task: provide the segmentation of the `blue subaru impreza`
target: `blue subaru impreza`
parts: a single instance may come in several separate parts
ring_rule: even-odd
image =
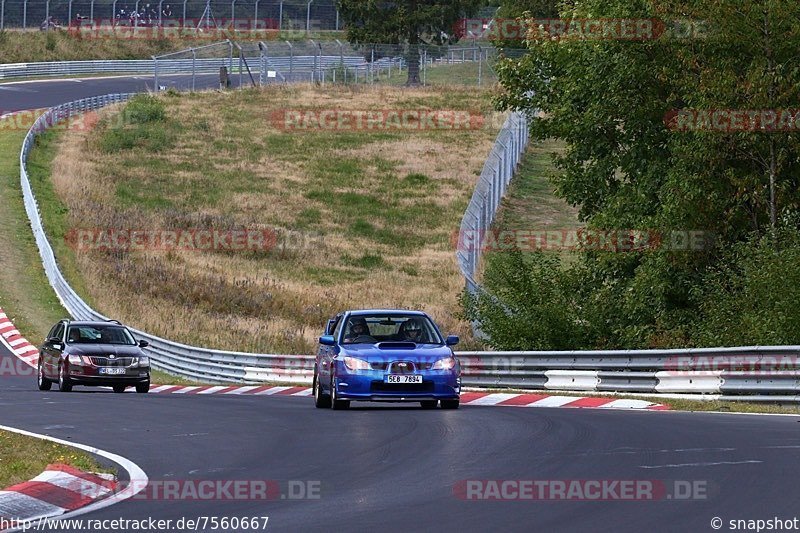
[[[451,348],[459,342],[458,336],[444,337],[428,315],[418,311],[390,310],[360,310],[344,312],[329,320],[323,336],[319,338],[320,347],[316,357],[313,384],[313,397],[317,408],[345,409],[354,401],[419,402],[423,408],[432,409],[440,403],[443,409],[458,409],[460,396],[460,366]]]

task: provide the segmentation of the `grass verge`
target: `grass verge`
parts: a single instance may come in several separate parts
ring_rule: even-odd
[[[0,448],[3,452],[0,456],[0,490],[16,484],[30,480],[40,474],[50,464],[67,464],[85,472],[100,473],[117,473],[114,469],[101,466],[94,457],[80,450],[48,441],[0,430]]]
[[[407,307],[428,309],[446,330],[461,334],[469,350],[469,328],[451,315],[461,284],[450,241],[497,131],[493,123],[479,128],[412,131],[378,130],[329,131],[323,128],[286,132],[272,117],[288,109],[305,111],[382,109],[453,110],[488,114],[492,107],[484,92],[465,88],[445,94],[432,89],[400,90],[391,88],[290,86],[223,94],[165,95],[158,102],[165,107],[146,120],[134,119],[128,108],[122,125],[109,110],[94,131],[71,131],[60,140],[57,134],[44,136],[37,151],[35,189],[45,216],[45,227],[66,277],[96,309],[138,328],[185,343],[240,351],[313,353],[323,320],[338,310],[351,307]],[[76,250],[67,237],[71,231],[83,228],[110,230],[161,229],[171,230],[265,228],[275,231],[278,241],[272,249],[239,253],[221,250]],[[52,180],[46,180],[46,163],[52,159]]]
[[[29,341],[35,344],[44,338],[52,324],[68,315],[61,305],[47,281],[23,205],[19,176],[19,153],[26,131],[0,128],[0,229],[0,305],[17,327]]]

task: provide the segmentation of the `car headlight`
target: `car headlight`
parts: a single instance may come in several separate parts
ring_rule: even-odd
[[[81,366],[84,364],[82,359],[80,355],[69,354],[68,358],[69,364],[74,365]]]
[[[142,356],[140,357],[139,358],[139,366],[142,367],[149,367],[150,363],[149,356]]]
[[[367,361],[360,359],[352,357],[344,357],[344,362],[346,366],[349,370],[369,370],[371,367]]]
[[[456,361],[454,357],[445,357],[447,358],[440,359],[435,362],[432,368],[434,370],[451,370],[456,366]]]

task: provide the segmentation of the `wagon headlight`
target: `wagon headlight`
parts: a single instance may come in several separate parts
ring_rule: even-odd
[[[84,363],[82,357],[79,355],[74,355],[72,354],[68,356],[68,358],[69,364],[78,366],[82,366]]]
[[[435,362],[432,368],[434,370],[451,370],[455,367],[456,363],[455,358],[451,357],[445,357],[447,358],[440,359]]]
[[[149,367],[150,363],[149,356],[142,356],[140,357],[139,358],[139,366],[142,367]]]
[[[371,368],[369,363],[364,360],[352,357],[344,357],[344,362],[346,366],[350,370],[368,370]]]

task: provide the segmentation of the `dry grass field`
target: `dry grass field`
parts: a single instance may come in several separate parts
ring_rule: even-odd
[[[327,129],[284,131],[273,118],[284,111],[454,110],[490,116],[491,107],[486,93],[475,89],[450,90],[349,87],[288,86],[231,93],[169,94],[131,107],[105,111],[95,128],[71,130],[43,143],[56,143],[51,180],[34,185],[42,201],[46,227],[67,276],[97,309],[141,329],[182,342],[224,349],[265,352],[310,353],[326,318],[340,309],[366,307],[420,308],[430,312],[446,331],[462,335],[470,346],[469,327],[454,317],[463,281],[457,269],[451,239],[496,136],[498,119],[464,129],[334,131]],[[84,249],[70,245],[64,237],[77,230],[110,229],[169,230],[267,228],[277,233],[277,245],[268,251]]]

